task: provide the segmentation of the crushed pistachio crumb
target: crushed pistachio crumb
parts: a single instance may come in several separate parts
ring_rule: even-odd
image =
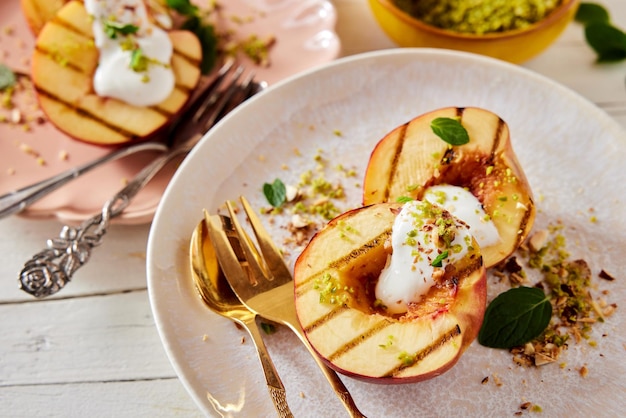
[[[591,338],[592,327],[595,323],[602,322],[615,311],[618,306],[594,297],[591,291],[593,287],[591,269],[585,260],[580,259],[572,260],[566,248],[566,239],[562,232],[563,226],[558,224],[536,232],[518,250],[518,257],[524,259],[528,267],[539,273],[541,280],[535,285],[547,290],[553,309],[553,317],[551,323],[542,334],[523,347],[515,347],[510,350],[515,363],[522,366],[539,366],[556,362],[569,345],[586,341],[590,347],[596,347],[599,343]],[[501,278],[508,277],[512,286],[520,285],[527,280],[527,273],[514,255],[497,266],[494,275]]]

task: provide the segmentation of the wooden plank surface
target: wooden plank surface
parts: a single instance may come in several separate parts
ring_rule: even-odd
[[[14,217],[0,221],[0,368],[0,415],[17,417],[66,416],[191,417],[201,415],[169,363],[155,327],[146,287],[145,253],[150,225],[111,227],[102,246],[94,250],[93,258],[59,296],[43,300],[35,300],[17,289],[17,272],[30,256],[44,247],[46,239],[57,236],[61,226],[55,221],[34,221]],[[524,66],[554,79],[594,102],[626,127],[626,63],[596,64],[593,53],[585,43],[580,25],[572,24],[553,47]],[[344,55],[393,46],[376,26],[364,0],[335,0],[339,19],[337,30],[342,40]],[[618,27],[626,28],[626,0],[603,0]]]

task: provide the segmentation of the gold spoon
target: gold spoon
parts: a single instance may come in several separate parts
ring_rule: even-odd
[[[204,302],[211,310],[220,315],[230,319],[239,324],[248,331],[257,350],[263,369],[270,394],[275,407],[280,417],[293,417],[287,403],[285,389],[279,377],[262,339],[261,333],[255,320],[257,316],[243,305],[235,295],[224,277],[219,265],[205,222],[201,221],[195,229],[192,235],[190,245],[190,262],[192,275],[195,286]]]

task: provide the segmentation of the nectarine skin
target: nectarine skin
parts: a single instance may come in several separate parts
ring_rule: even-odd
[[[334,370],[360,380],[382,384],[412,383],[438,376],[453,366],[477,335],[482,323],[486,302],[486,272],[477,245],[446,274],[446,286],[431,291],[420,305],[426,307],[404,315],[388,315],[376,302],[371,289],[386,262],[388,252],[385,248],[385,242],[390,235],[394,220],[401,205],[397,203],[383,203],[355,209],[340,215],[314,236],[296,262],[294,272],[296,310],[306,336],[321,358]]]
[[[420,200],[428,187],[441,184],[448,184],[469,189],[478,199],[500,234],[500,243],[481,249],[486,267],[490,267],[504,260],[525,240],[533,225],[536,212],[531,188],[512,147],[508,125],[497,115],[485,109],[469,107],[465,108],[449,107],[426,113],[394,129],[378,142],[370,157],[363,185],[363,205],[392,201],[405,195]],[[430,122],[439,117],[446,118],[458,118],[469,134],[470,142],[464,145],[450,146],[433,132]]]

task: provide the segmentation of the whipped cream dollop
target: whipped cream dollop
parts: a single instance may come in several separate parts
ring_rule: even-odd
[[[472,237],[469,226],[435,204],[425,201],[412,201],[405,203],[394,221],[391,238],[392,254],[388,257],[387,264],[382,271],[375,289],[376,298],[387,308],[387,313],[398,314],[406,312],[409,304],[419,302],[423,297],[436,283],[435,270],[440,269],[445,270],[446,266],[464,258],[472,244]]]
[[[494,245],[500,242],[500,237],[497,229],[490,217],[487,215],[480,201],[468,190],[461,187],[449,185],[436,185],[428,188],[425,192],[423,199],[432,203],[439,205],[470,226],[470,230],[480,247],[482,248]]]
[[[94,91],[100,96],[115,98],[135,106],[151,106],[160,103],[170,95],[175,85],[175,78],[170,63],[173,52],[172,43],[167,33],[150,21],[147,8],[143,0],[85,0],[85,8],[92,17],[95,46],[100,50],[99,63],[93,78]]]

